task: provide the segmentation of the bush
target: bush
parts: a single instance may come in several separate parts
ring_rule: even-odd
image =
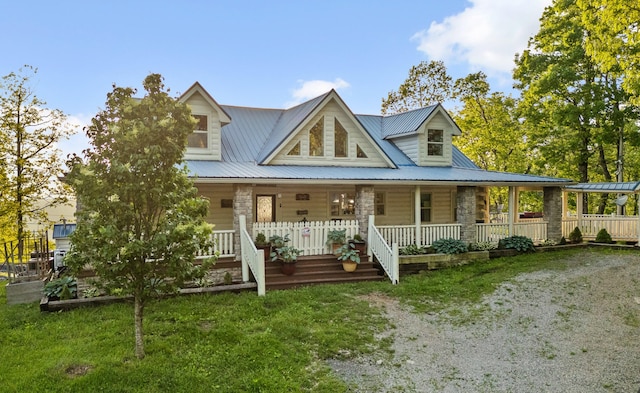
[[[479,242],[477,243],[471,243],[469,247],[470,251],[484,251],[493,250],[497,248],[497,245],[491,242]]]
[[[560,245],[566,245],[567,243],[567,242],[564,236],[562,237],[561,238],[559,242]]]
[[[612,238],[605,228],[603,228],[597,233],[595,241],[597,243],[613,243]]]
[[[44,295],[51,300],[63,299],[64,300],[74,298],[76,298],[77,294],[77,282],[74,277],[66,276],[64,277],[49,281],[44,287]]]
[[[535,248],[533,242],[530,238],[523,236],[512,236],[510,237],[504,238],[499,241],[499,248],[504,249],[514,249],[520,252],[530,252],[535,251]]]
[[[583,237],[581,232],[579,228],[577,227],[575,227],[573,231],[569,234],[569,241],[572,243],[580,243],[583,241]]]
[[[445,239],[440,239],[433,242],[432,246],[437,253],[450,254],[456,254],[468,252],[468,248],[466,244],[461,240],[450,238]]]
[[[399,249],[399,254],[402,255],[417,255],[426,254],[426,249],[423,247],[419,247],[415,244],[411,244],[406,246]]]

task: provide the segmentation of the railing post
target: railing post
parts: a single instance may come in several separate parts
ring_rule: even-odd
[[[245,250],[242,246],[242,241],[240,241],[240,247],[242,274],[242,278],[243,282],[248,282],[250,278],[249,274],[249,270],[248,263],[244,255]],[[239,233],[241,239],[243,234],[246,230],[246,215],[240,215],[239,217],[240,235]]]
[[[392,284],[395,285],[399,283],[399,247],[397,242],[392,243],[392,267],[393,265],[392,272],[393,270]]]

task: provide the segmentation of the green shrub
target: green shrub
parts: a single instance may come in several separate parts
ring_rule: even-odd
[[[567,242],[564,236],[562,237],[561,238],[559,242],[560,245],[566,245],[567,243]]]
[[[559,244],[555,241],[550,239],[546,239],[542,242],[541,242],[540,246],[553,246]]]
[[[415,244],[411,244],[406,246],[399,249],[399,254],[402,255],[417,255],[426,254],[426,249],[423,247],[419,247]]]
[[[603,228],[597,233],[595,241],[597,243],[613,243],[612,238],[605,228]]]
[[[573,231],[569,234],[569,241],[572,243],[580,243],[583,241],[583,237],[580,229],[578,228],[580,227],[575,227]]]
[[[68,299],[75,298],[77,294],[77,282],[75,278],[68,276],[63,277],[49,281],[44,287],[44,295],[51,299],[63,299],[63,292],[65,297],[64,299]]]
[[[450,254],[456,254],[468,252],[468,248],[465,242],[461,240],[450,238],[440,239],[433,242],[432,246],[437,253]]]
[[[497,248],[497,244],[490,242],[479,242],[477,243],[471,243],[469,247],[470,251],[484,251],[493,250]]]
[[[523,236],[519,236],[515,235],[517,236],[513,236],[501,239],[499,242],[499,248],[504,249],[514,249],[520,252],[528,252],[535,251],[535,248],[533,242],[530,238]]]

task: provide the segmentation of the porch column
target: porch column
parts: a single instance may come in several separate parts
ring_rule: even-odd
[[[418,247],[422,247],[421,228],[421,187],[417,184],[414,191],[414,214],[415,236],[415,243]]]
[[[375,194],[374,187],[370,185],[358,185],[356,188],[355,211],[356,220],[358,220],[359,232],[363,239],[368,239],[368,230],[369,216],[375,214]]]
[[[517,196],[517,188],[509,185],[508,194],[508,236],[514,236],[514,224],[516,219],[517,209],[516,202]]]
[[[559,241],[562,237],[562,191],[560,187],[543,187],[544,213],[547,223],[547,238],[553,241]]]
[[[584,207],[583,203],[584,201],[582,192],[577,192],[576,195],[576,203],[577,223],[577,227],[581,229],[582,230],[583,211]]]
[[[462,186],[457,186],[457,220],[460,225],[461,223],[460,236],[460,240],[461,240],[468,244],[477,242],[476,211],[476,187]]]
[[[252,230],[254,218],[253,213],[253,187],[249,185],[236,184],[234,187],[234,201],[233,205],[234,213],[233,223],[234,235],[234,240],[235,260],[241,260],[241,249],[240,226],[239,219],[240,215],[245,215],[247,223],[246,228],[250,235],[252,234]]]

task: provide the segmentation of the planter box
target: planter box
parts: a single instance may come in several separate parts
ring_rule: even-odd
[[[471,262],[489,260],[489,251],[478,251],[476,252],[470,252],[459,254],[433,254],[411,255],[404,255],[399,257],[400,271],[402,273],[415,273],[424,270],[434,270],[457,266],[465,265]]]
[[[23,282],[9,283],[6,287],[7,304],[11,305],[14,304],[19,304],[35,302],[40,300],[43,294],[44,284],[43,280],[37,279],[36,280]]]

